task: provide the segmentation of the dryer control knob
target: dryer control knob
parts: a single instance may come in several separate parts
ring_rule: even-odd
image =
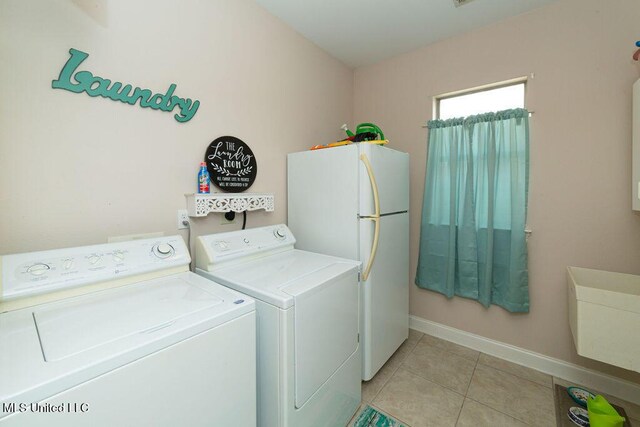
[[[46,264],[42,263],[38,263],[28,267],[27,272],[34,276],[39,276],[45,273],[49,270],[50,270],[50,266]]]
[[[153,251],[156,256],[160,258],[167,258],[173,255],[174,251],[174,249],[170,244],[164,243],[160,243],[153,248]]]
[[[277,239],[281,240],[285,238],[286,237],[286,233],[284,229],[284,228],[281,227],[274,230],[274,235]]]

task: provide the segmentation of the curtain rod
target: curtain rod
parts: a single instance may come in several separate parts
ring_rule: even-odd
[[[531,111],[529,111],[529,116],[533,115],[536,112],[533,110]],[[426,125],[422,125],[421,128],[428,128],[428,126]]]

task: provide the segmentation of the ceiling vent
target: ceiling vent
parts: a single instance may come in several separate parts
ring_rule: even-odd
[[[469,3],[474,0],[453,0],[454,6],[457,7],[463,6]]]

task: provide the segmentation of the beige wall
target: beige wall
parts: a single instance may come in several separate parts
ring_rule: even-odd
[[[249,0],[186,1],[4,0],[0,4],[0,190],[0,254],[105,242],[108,236],[159,231],[176,234],[176,211],[186,206],[183,194],[196,190],[196,174],[207,145],[218,136],[235,135],[246,142],[256,154],[259,175],[250,192],[274,192],[276,209],[274,213],[248,213],[248,226],[286,222],[286,153],[302,150],[319,142],[330,142],[342,134],[338,127],[351,119],[353,72]],[[51,81],[57,78],[72,46],[91,55],[80,67],[99,76],[164,93],[170,83],[177,83],[176,95],[200,100],[201,105],[193,120],[180,125],[170,114],[51,88]],[[238,229],[242,220],[224,227],[221,213],[194,221],[195,234]]]
[[[631,59],[635,41],[639,39],[640,1],[562,0],[551,5],[480,30],[449,39],[399,57],[355,71],[354,122],[371,121],[380,124],[394,147],[411,153],[411,273],[414,278],[418,253],[419,221],[423,196],[427,130],[420,127],[432,116],[432,96],[444,93],[534,74],[528,85],[527,107],[536,112],[531,121],[531,154],[529,226],[534,231],[529,244],[531,312],[525,315],[513,315],[498,307],[485,308],[476,302],[459,298],[448,300],[439,294],[411,286],[411,314],[520,347],[640,382],[640,375],[587,360],[576,355],[567,318],[565,287],[565,268],[570,265],[640,274],[640,215],[631,212],[631,86],[640,75],[640,65]]]

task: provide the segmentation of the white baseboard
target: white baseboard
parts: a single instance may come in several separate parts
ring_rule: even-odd
[[[612,395],[630,402],[640,402],[640,384],[638,384],[558,359],[547,356],[451,327],[411,315],[409,321],[410,328],[493,356],[498,357],[517,364],[526,366],[559,378]]]

